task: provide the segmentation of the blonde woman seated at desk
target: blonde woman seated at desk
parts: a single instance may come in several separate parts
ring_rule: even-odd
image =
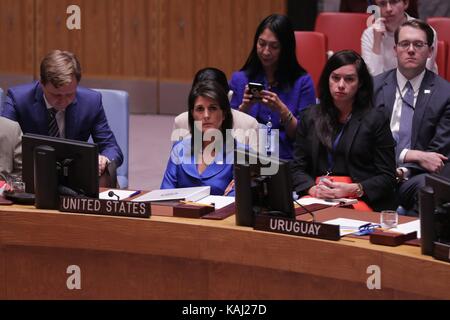
[[[189,108],[188,112],[189,120],[190,136],[174,144],[162,182],[161,189],[201,186],[211,186],[211,195],[233,195],[233,160],[235,141],[231,135],[226,132],[233,127],[233,119],[227,93],[216,81],[203,81],[196,84],[192,89],[189,95],[188,102]]]

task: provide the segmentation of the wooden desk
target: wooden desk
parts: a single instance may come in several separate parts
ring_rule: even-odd
[[[420,248],[411,246],[389,247],[372,245],[366,240],[345,238],[336,242],[255,231],[250,228],[235,226],[235,216],[220,221],[153,216],[148,220],[74,214],[16,206],[0,206],[0,299],[394,299],[439,298],[450,299],[450,264],[420,254]],[[381,290],[368,290],[366,283],[368,278],[367,269],[371,264],[381,267]],[[81,268],[81,290],[69,290],[65,284],[70,275],[65,272],[71,264]]]

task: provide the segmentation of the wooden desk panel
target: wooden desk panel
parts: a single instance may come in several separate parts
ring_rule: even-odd
[[[450,264],[420,254],[420,248],[411,246],[389,247],[372,245],[366,240],[345,238],[336,242],[255,231],[250,228],[235,226],[235,216],[220,221],[153,216],[148,220],[75,214],[13,206],[0,208],[0,298],[7,299],[387,299],[450,298]],[[81,290],[68,290],[65,283],[69,275],[65,272],[69,265],[78,265],[81,269]],[[365,284],[369,275],[366,271],[369,265],[378,265],[381,269],[381,290],[369,290]]]

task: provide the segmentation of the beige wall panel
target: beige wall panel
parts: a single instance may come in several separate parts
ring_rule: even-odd
[[[160,50],[159,54],[160,64],[160,74],[161,80],[169,78],[173,80],[181,79],[186,80],[192,78],[194,57],[195,54],[193,42],[193,9],[195,5],[195,0],[167,0],[161,2],[160,21],[159,33],[160,39]]]
[[[160,0],[147,0],[146,16],[147,22],[147,32],[146,36],[147,46],[146,66],[147,68],[146,73],[148,77],[157,78],[159,75],[159,61],[158,57],[159,47],[159,32],[158,28],[159,24],[160,16],[159,10],[160,6]]]
[[[108,0],[101,0],[89,1],[90,0],[84,2],[82,9],[82,28],[84,56],[83,55],[81,63],[85,74],[111,74],[111,64],[110,57],[111,53],[110,48],[111,45],[112,21],[110,21],[109,8],[112,1]]]
[[[12,73],[25,74],[33,72],[34,20],[34,11],[33,0],[0,0],[0,37],[1,41],[0,50],[0,73]]]
[[[147,12],[147,6],[150,1],[142,0],[128,0],[123,8],[123,29],[124,33],[123,44],[124,49],[123,54],[123,63],[124,67],[123,74],[125,76],[136,76],[143,77],[147,75],[147,53],[148,49],[147,36],[147,32],[149,32],[149,20],[146,16]]]
[[[83,8],[81,0],[35,0],[36,6],[36,27],[35,31],[36,39],[36,65],[38,65],[44,56],[50,51],[56,49],[73,51],[83,62],[82,34],[80,30],[69,30],[66,25],[66,21],[69,16],[66,12],[68,6],[73,5],[77,5]]]

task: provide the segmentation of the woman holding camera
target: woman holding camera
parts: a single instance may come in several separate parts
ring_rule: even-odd
[[[395,143],[390,130],[389,121],[383,110],[372,106],[373,90],[372,78],[363,59],[355,51],[345,50],[335,53],[327,62],[319,81],[319,105],[305,109],[302,113],[300,122],[297,129],[294,151],[294,159],[291,165],[294,189],[300,195],[308,195],[322,199],[351,198],[361,199],[363,203],[355,208],[374,211],[395,208],[394,198],[396,185],[395,172],[396,168],[394,147]],[[364,206],[366,202],[371,208]]]
[[[229,88],[234,92],[231,102],[231,107],[247,113],[256,118],[258,122],[279,130],[279,156],[283,159],[292,159],[292,147],[299,112],[307,106],[315,103],[315,95],[313,81],[304,69],[298,63],[296,57],[296,45],[294,31],[288,18],[283,15],[273,14],[264,19],[257,28],[252,49],[246,62],[240,71],[233,73]],[[249,87],[249,82],[256,84]],[[260,91],[258,84],[264,88]]]

